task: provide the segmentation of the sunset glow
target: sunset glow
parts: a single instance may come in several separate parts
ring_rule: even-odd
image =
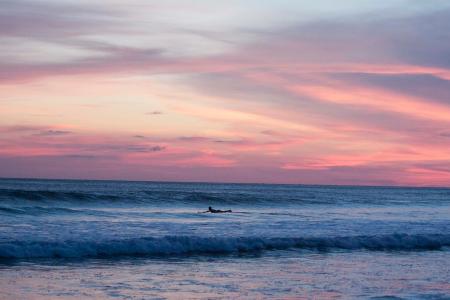
[[[339,7],[335,1],[322,1],[316,4],[310,1],[108,1],[37,1],[3,1],[0,7],[0,177],[74,178],[144,180],[379,185],[450,186],[450,1],[384,1],[347,1]]]

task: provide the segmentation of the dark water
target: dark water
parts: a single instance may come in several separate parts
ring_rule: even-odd
[[[285,185],[147,183],[143,182],[21,180],[20,180],[0,180],[0,287],[2,298],[138,298],[290,298],[347,298],[396,297],[410,299],[448,299],[450,295],[450,189],[422,188],[348,187]],[[209,206],[220,209],[233,209],[233,214],[200,213]]]

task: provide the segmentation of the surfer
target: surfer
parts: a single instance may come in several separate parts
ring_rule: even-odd
[[[204,212],[217,213],[230,213],[233,211],[231,210],[221,210],[213,209],[210,205],[207,211]]]

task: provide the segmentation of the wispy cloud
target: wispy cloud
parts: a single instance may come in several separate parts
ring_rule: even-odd
[[[52,177],[85,175],[108,178],[117,174],[129,178],[179,180],[210,180],[214,171],[214,180],[275,182],[448,185],[450,109],[450,24],[450,2],[437,0],[421,1],[400,0],[365,2],[350,0],[337,6],[328,0],[291,2],[231,1],[203,2],[193,7],[189,1],[179,0],[156,3],[135,0],[132,5],[106,5],[101,1],[61,3],[54,1],[3,1],[0,10],[0,91],[7,102],[0,111],[0,176],[7,176],[15,163],[16,175],[33,176],[25,165],[33,166]]]
[[[151,111],[144,114],[148,115],[161,115],[164,113],[161,111]]]
[[[71,131],[57,130],[44,130],[46,131],[41,131],[37,133],[36,134],[36,135],[43,136],[59,136],[71,134],[73,133]]]

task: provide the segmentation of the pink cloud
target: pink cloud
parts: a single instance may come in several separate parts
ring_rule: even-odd
[[[5,97],[0,100],[0,176],[20,176],[79,177],[140,179],[307,183],[448,185],[450,159],[448,129],[450,125],[450,69],[447,39],[449,10],[409,16],[396,20],[378,18],[370,19],[315,20],[308,23],[291,23],[243,33],[233,31],[199,32],[209,41],[230,41],[219,51],[209,44],[208,52],[189,56],[166,43],[152,44],[144,39],[150,33],[104,17],[116,13],[104,7],[73,6],[72,13],[80,19],[69,17],[66,7],[43,3],[21,8],[10,2],[12,17],[2,18],[0,32],[10,39],[54,45],[69,52],[59,54],[64,59],[52,61],[50,56],[20,61],[0,59],[0,87]],[[70,116],[83,116],[80,107],[89,109],[96,122],[73,124],[58,123],[45,114],[55,100],[63,103],[69,98],[78,104]],[[100,104],[99,98],[110,97],[123,104],[114,108],[109,102]],[[104,41],[117,32],[130,38],[123,41]],[[100,84],[107,76],[109,80],[120,78],[128,84],[111,83],[105,87]],[[24,94],[38,107],[14,102]],[[73,58],[68,49],[97,54]],[[134,124],[133,104],[145,119]],[[171,33],[181,35],[190,30],[173,27]],[[41,98],[35,97],[34,88],[42,90]],[[197,46],[193,40],[186,40],[186,46]],[[31,113],[40,115],[39,119],[28,119]],[[414,77],[414,89],[409,83]]]

